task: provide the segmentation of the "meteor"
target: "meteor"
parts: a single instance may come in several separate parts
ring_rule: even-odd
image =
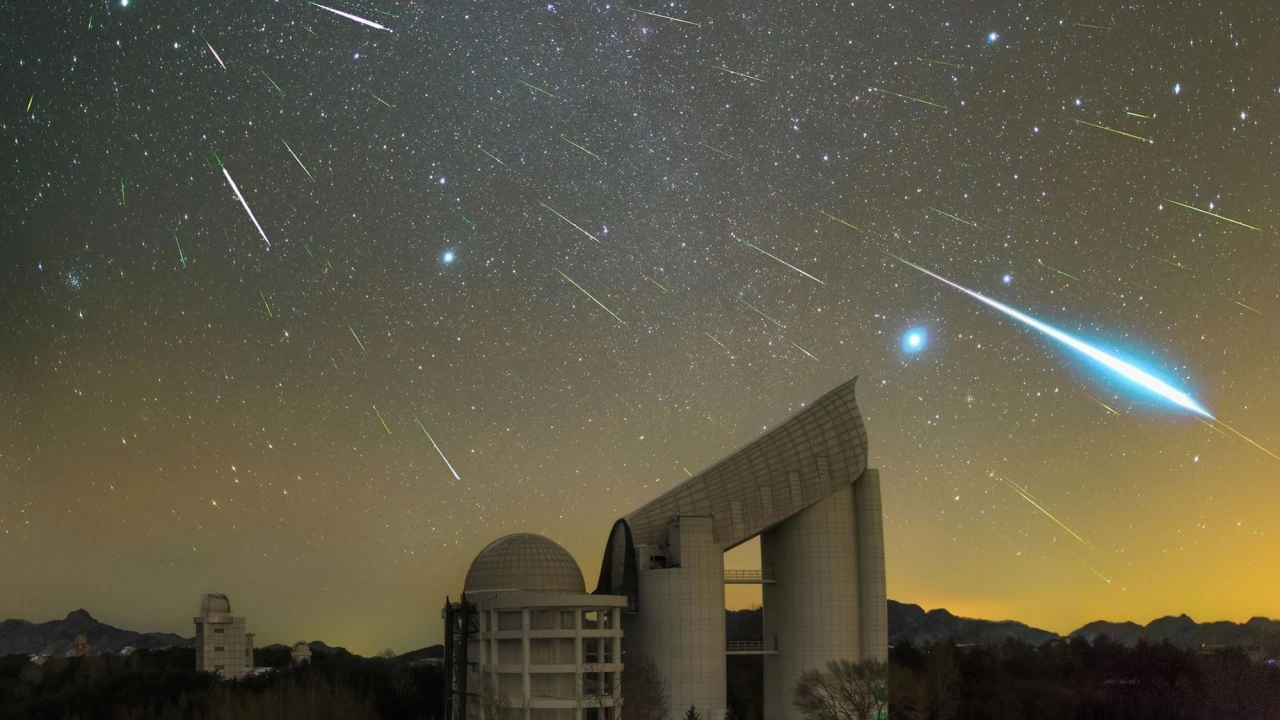
[[[1077,123],[1108,131],[1120,135],[1149,143],[1154,145],[1154,140],[1111,128],[1106,126],[1085,121],[1073,118],[1067,118]]]
[[[287,143],[287,141],[282,141],[287,149],[307,175],[309,179],[311,179],[314,183],[314,178],[309,171],[305,166]]]
[[[1126,115],[1137,117],[1143,119],[1150,119],[1150,116],[1140,114],[1129,111],[1126,111]]]
[[[963,223],[972,227],[977,228],[977,224],[963,219],[951,214],[936,208],[932,206],[926,205],[927,208],[945,216],[958,222]]]
[[[370,94],[382,104],[389,108],[394,108],[394,106],[390,104],[386,101],[381,98],[371,91],[370,90]]]
[[[625,9],[648,15],[681,23],[692,25],[696,27],[701,27],[701,24],[694,22],[672,17],[625,6],[621,6]]]
[[[516,81],[538,92],[548,96],[555,99],[561,99],[560,97],[548,91],[541,88],[528,83],[521,80]]]
[[[1024,491],[1015,484],[1003,478],[1000,478],[1006,485],[1013,489],[1024,499],[1046,516],[1052,520],[1078,540],[1087,547],[1092,548],[1090,544],[1064,524],[1033,500],[1029,494]]]
[[[1070,278],[1079,282],[1083,282],[1083,280],[1051,266],[1046,264],[1041,259],[1036,261],[1043,267],[1063,276]]]
[[[660,289],[665,293],[670,293],[670,291],[662,285],[655,280],[647,276],[642,276],[651,283],[656,286]]]
[[[1104,408],[1111,413],[1117,416],[1120,416],[1120,413],[1096,398],[1095,398],[1087,393],[1084,393],[1087,397],[1096,403]]]
[[[792,341],[788,339],[787,341],[796,348],[803,352],[807,356],[815,361],[818,361],[818,359],[808,351],[802,347]]]
[[[625,325],[626,323],[616,314],[593,296],[573,280],[557,269],[556,271],[598,305],[605,310],[620,323]]]
[[[428,433],[426,429],[416,415],[416,413],[413,413],[413,417],[428,439],[446,464],[456,480],[460,480],[458,473],[454,469],[438,446]]]
[[[492,154],[482,148],[478,146],[477,147],[480,151],[492,159],[505,167],[508,165]]]
[[[731,70],[722,66],[717,69],[719,69],[725,72],[743,77],[755,81],[762,83],[766,83],[766,81],[760,78],[743,73]]]
[[[1111,584],[1112,578],[1104,576],[1104,575],[1088,563],[1081,558],[1081,562],[1087,567],[1096,575],[1101,579],[1108,584]]]
[[[553,213],[558,217],[571,225],[598,243],[602,242],[599,239],[554,209],[544,203],[538,203]]]
[[[367,350],[358,336],[353,329],[349,323],[347,323],[349,330],[361,348],[362,352],[367,353]]]
[[[766,314],[758,308],[739,297],[735,297],[736,300],[754,311],[766,319],[772,322],[780,328],[786,328],[783,324]]]
[[[270,318],[273,318],[273,314],[270,308],[269,304],[266,300],[263,291],[260,291],[260,297],[262,300]]]
[[[561,138],[571,145],[596,159],[601,157],[582,146],[570,140],[561,134]]]
[[[29,99],[29,103],[24,112],[29,112],[32,106],[34,99],[34,94],[32,94]]]
[[[277,90],[283,95],[283,90],[275,82],[265,71],[266,70],[261,70],[262,73]]]
[[[223,172],[230,186],[263,239],[266,243],[268,250],[271,248],[271,244],[260,225],[253,214],[249,206],[220,159],[218,158],[219,165]]]
[[[218,54],[206,40],[206,45],[220,65],[226,71],[226,66]]]
[[[177,245],[179,252],[180,261],[184,269],[187,267],[187,260],[184,254],[177,236],[175,231],[174,236],[175,242]]]
[[[373,28],[390,32],[391,30],[375,22],[332,8],[309,1],[309,4],[328,11],[350,20],[360,23]]]
[[[898,97],[920,103],[944,109],[950,109],[945,106],[932,102],[918,98],[901,94],[883,89],[864,85],[867,90],[874,92],[880,92]]]
[[[820,209],[819,208],[819,212],[830,219],[840,223],[857,231],[863,232],[861,229],[843,220]]]
[[[719,346],[729,352],[729,348],[722,343],[716,338],[709,333],[704,332],[704,334],[715,342]]]
[[[1257,314],[1262,315],[1261,311],[1258,310],[1250,306],[1239,301],[1235,301],[1235,305],[1236,304],[1240,306]]]
[[[972,69],[971,67],[952,63],[944,61],[921,58],[918,59],[931,64],[942,65],[959,69]]]
[[[384,428],[390,435],[391,432],[385,421],[376,407],[376,405],[373,405],[373,408]]]
[[[744,244],[807,277],[824,286],[825,282],[822,281],[806,272],[751,243],[747,241],[739,239],[735,237],[735,239]]]
[[[1076,351],[1130,382],[1200,416],[1213,420],[1214,416],[1187,394],[1142,370],[1071,335],[974,291],[964,287],[909,261],[890,254],[895,259],[959,290],[979,301],[1038,331]]]
[[[125,194],[125,188],[122,177],[120,180],[120,189],[122,200],[122,205],[127,207],[127,204]]]
[[[725,157],[733,159],[739,159],[734,156],[727,153],[715,147],[700,142],[699,145],[712,150],[717,153]]]
[[[1199,212],[1209,216],[1229,222],[1255,231],[1261,231],[1260,228],[1205,210],[1167,198],[1163,198],[1165,201],[1181,207]]]

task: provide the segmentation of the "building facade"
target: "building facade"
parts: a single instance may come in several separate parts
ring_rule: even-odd
[[[225,678],[234,679],[243,677],[253,666],[253,635],[246,632],[245,617],[232,617],[230,601],[225,594],[207,594],[202,601],[200,614],[193,619],[195,625],[196,671],[214,672]]]
[[[580,568],[570,554],[555,542],[537,535],[516,533],[494,541],[477,555],[467,574],[461,601],[446,603],[446,662],[449,686],[449,717],[455,720],[493,720],[510,712],[523,720],[618,720],[622,701],[622,610],[626,604],[625,598],[588,594]]]
[[[627,598],[623,621],[628,659],[635,653],[649,656],[663,676],[673,717],[694,706],[705,720],[721,720],[725,711],[725,654],[764,655],[764,720],[801,720],[791,701],[793,688],[803,671],[822,668],[828,660],[887,660],[887,610],[879,474],[867,466],[867,437],[854,394],[855,378],[832,390],[804,410],[721,461],[617,521],[609,538],[596,592]],[[762,584],[764,637],[754,642],[726,643],[724,619],[724,584],[729,582]],[[762,568],[759,572],[725,573],[722,553],[759,536]]]

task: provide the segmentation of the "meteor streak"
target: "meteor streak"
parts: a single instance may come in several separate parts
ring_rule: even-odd
[[[1096,575],[1101,579],[1108,584],[1111,584],[1112,578],[1105,576],[1087,562],[1082,559],[1081,558],[1081,562],[1087,567]]]
[[[373,405],[373,408],[384,428],[390,435],[391,432],[385,421],[376,407],[376,405]]]
[[[1235,305],[1236,304],[1251,311],[1260,315],[1264,314],[1252,307],[1239,301],[1235,301]]]
[[[788,267],[820,284],[825,286],[825,283],[817,278],[755,245],[747,241],[739,239],[735,237],[736,240]]]
[[[760,78],[743,73],[731,70],[722,66],[717,69],[719,69],[725,72],[743,77],[755,81],[762,83],[766,83],[766,81]]]
[[[362,352],[367,353],[367,350],[360,339],[351,326],[350,323],[347,323],[349,330],[361,348]]]
[[[660,289],[665,293],[670,293],[670,291],[662,285],[655,280],[647,276],[642,276],[648,281],[656,286]]]
[[[677,22],[692,25],[696,27],[701,27],[700,23],[693,22],[642,10],[625,6],[621,6],[625,9],[644,14]]]
[[[226,71],[226,66],[216,51],[212,47],[210,43],[206,40],[206,45],[220,65]]]
[[[823,215],[831,219],[855,230],[860,232],[864,232],[861,229],[843,220],[820,209],[819,208],[819,212]]]
[[[271,244],[265,233],[253,214],[247,202],[243,197],[231,176],[219,158],[218,161],[226,179],[253,223],[266,243],[268,250],[271,248]]]
[[[627,324],[620,317],[593,296],[573,280],[557,269],[557,272],[602,308],[621,324]]]
[[[739,297],[735,297],[736,300],[754,311],[766,319],[772,322],[780,328],[786,328],[783,324],[769,316],[758,308]]]
[[[370,90],[370,94],[382,104],[389,108],[394,108],[394,106],[390,104],[386,101],[381,98],[371,91]]]
[[[944,61],[921,58],[917,59],[931,64],[942,65],[959,69],[971,69],[971,67],[952,63]]]
[[[521,80],[516,81],[538,92],[553,98],[556,99],[561,99],[560,97],[548,91],[541,88],[528,83]]]
[[[260,297],[262,300],[270,318],[272,318],[273,314],[269,305],[265,298],[263,291],[260,291]]]
[[[561,219],[568,223],[598,243],[602,242],[599,239],[554,209],[544,203],[538,203],[553,213]]]
[[[416,413],[412,413],[415,421],[441,457],[447,465],[455,480],[460,480],[459,475],[445,456],[416,415]]]
[[[582,146],[570,140],[566,136],[561,135],[560,137],[564,140],[571,145],[596,159],[601,157]]]
[[[897,260],[953,287],[1076,351],[1123,378],[1195,414],[1213,420],[1214,416],[1187,394],[1142,370],[1071,335],[949,280],[920,266],[890,254]]]
[[[1041,260],[1038,259],[1037,262],[1043,267],[1063,276],[1070,278],[1079,282],[1083,282],[1083,280],[1051,266],[1046,264]]]
[[[184,269],[187,267],[187,260],[184,254],[177,236],[175,231],[174,236],[175,242],[179,251],[180,261]]]
[[[275,82],[264,70],[260,70],[260,71],[282,95],[284,94],[282,89]]]
[[[1167,198],[1161,198],[1164,200],[1178,206],[1188,209],[1250,229],[1261,232],[1260,228],[1205,210]]]
[[[1042,513],[1048,517],[1078,540],[1087,547],[1092,548],[1092,546],[1080,536],[1056,518],[1031,498],[1031,496],[1015,484],[1003,478],[1000,478],[1006,485],[1013,489],[1025,500],[1031,504]]]
[[[716,338],[709,333],[704,332],[704,334],[711,339],[718,345],[727,351],[731,352],[727,347]]]
[[[1104,408],[1111,413],[1117,416],[1120,416],[1120,413],[1096,398],[1095,398],[1087,393],[1084,393],[1087,397]]]
[[[120,189],[122,200],[122,205],[127,207],[127,204],[125,194],[125,188],[122,177],[120,180]]]
[[[311,5],[328,11],[350,20],[357,22],[376,29],[389,31],[391,30],[375,22],[332,8],[312,2],[308,0]]]
[[[508,165],[492,154],[482,148],[478,146],[477,147],[480,151],[492,159],[505,167]]]
[[[1150,119],[1150,116],[1140,114],[1128,111],[1125,113],[1130,116],[1137,117],[1143,119]]]
[[[910,96],[905,95],[879,88],[863,85],[868,90],[874,92],[880,92],[905,99],[924,104],[944,109],[950,109],[945,106],[933,102]]]
[[[787,341],[806,355],[815,361],[818,361],[818,359],[808,351],[802,347],[792,341],[789,340]]]
[[[725,157],[733,159],[739,159],[734,156],[727,153],[715,147],[708,145],[704,143],[699,143],[699,145],[712,150],[717,153]]]
[[[1112,28],[1090,24],[1082,23],[1077,23],[1073,22],[1072,25],[1077,27],[1081,27],[1095,29],[1109,30]]]
[[[29,98],[29,103],[24,112],[29,112],[32,106],[34,98],[34,94],[32,94]]]
[[[1241,433],[1225,423],[1215,418],[1211,418],[1217,423],[1239,437],[1276,460],[1280,460],[1280,456],[1262,446],[1250,438]]]
[[[1108,131],[1120,135],[1149,143],[1153,144],[1154,140],[1115,129],[1102,125],[1086,121],[1073,118],[1067,118],[1077,123]]]
[[[314,178],[296,154],[287,143],[287,141],[282,141],[287,149],[307,175],[309,179],[311,179],[314,183]]]
[[[932,206],[926,205],[927,208],[954,220],[968,225],[977,229],[977,224],[966,220],[936,208]]]
[[[1169,265],[1182,270],[1190,272],[1189,268],[1186,267],[1181,264],[1174,261],[1169,260],[1163,257],[1157,255],[1153,255],[1154,258]]]

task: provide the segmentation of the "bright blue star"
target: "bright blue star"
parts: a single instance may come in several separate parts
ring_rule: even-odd
[[[924,349],[927,344],[928,339],[928,335],[926,330],[922,328],[914,328],[907,331],[902,340],[902,347],[905,352],[913,354],[919,352]]]
[[[1011,274],[1004,274],[1001,281],[1005,284],[1010,284],[1013,278]]]
[[[995,31],[991,31],[987,37],[989,43],[995,43],[1000,37],[999,33]]]
[[[451,250],[445,252],[442,257],[443,264],[452,264],[455,259],[455,253]]]

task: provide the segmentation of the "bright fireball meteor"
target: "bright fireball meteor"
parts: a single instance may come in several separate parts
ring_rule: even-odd
[[[375,22],[332,8],[309,1],[309,4],[338,15],[345,18],[376,29],[389,31],[391,30]]]
[[[1146,372],[1075,337],[976,292],[968,289],[907,260],[890,254],[895,259],[959,290],[1082,354],[1123,378],[1181,407],[1210,420],[1215,420],[1213,415],[1188,395]]]

